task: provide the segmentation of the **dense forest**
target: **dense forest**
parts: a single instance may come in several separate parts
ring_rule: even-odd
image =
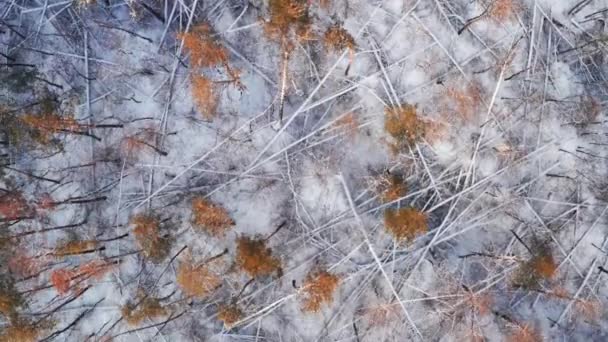
[[[0,342],[69,341],[450,341],[606,341],[607,336],[608,219],[608,133],[604,105],[608,99],[605,59],[608,0],[0,0]]]

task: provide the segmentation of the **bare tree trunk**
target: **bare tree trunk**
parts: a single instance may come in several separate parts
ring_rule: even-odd
[[[282,127],[284,107],[286,93],[287,83],[287,76],[289,57],[289,53],[286,42],[283,42],[282,47],[283,54],[282,61],[281,74],[280,91],[279,104],[280,102],[279,109],[279,122]]]

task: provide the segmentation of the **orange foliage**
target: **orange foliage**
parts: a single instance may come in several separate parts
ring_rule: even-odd
[[[221,305],[218,310],[218,319],[223,322],[226,327],[228,328],[232,327],[233,324],[237,322],[242,318],[243,314],[239,307],[236,305],[233,304],[229,305]]]
[[[100,260],[94,260],[81,265],[78,269],[78,276],[86,278],[86,279],[91,278],[98,280],[100,280],[105,274],[111,270],[114,264],[112,263],[108,263],[104,261]]]
[[[341,52],[345,49],[354,50],[355,48],[355,43],[354,39],[345,29],[338,25],[333,25],[324,33],[323,41],[326,47],[330,50],[337,52]]]
[[[66,133],[77,131],[85,126],[80,124],[71,116],[67,116],[63,117],[55,113],[47,111],[45,111],[40,114],[26,114],[21,117],[21,120],[26,126],[39,132],[38,138],[43,142],[49,142],[52,134],[63,132],[68,132]]]
[[[51,283],[60,294],[64,294],[68,293],[72,285],[72,279],[76,274],[72,271],[64,269],[57,269],[52,272],[50,279]]]
[[[14,321],[7,327],[4,330],[0,335],[0,341],[11,342],[37,342],[43,330],[40,326],[20,319],[15,321]]]
[[[587,319],[593,322],[597,322],[601,316],[602,310],[602,305],[600,301],[581,299],[575,300],[574,308],[576,313],[580,315],[580,317]]]
[[[123,318],[128,324],[132,326],[136,326],[146,319],[151,319],[163,317],[168,314],[167,309],[161,305],[159,300],[155,298],[147,297],[140,302],[137,306],[130,304],[124,305],[121,309],[121,313]]]
[[[150,148],[161,154],[167,153],[157,148],[154,144],[157,137],[161,135],[156,127],[142,127],[136,132],[132,134],[127,135],[123,137],[120,143],[120,148],[121,152],[125,157],[130,158],[137,158],[141,151],[146,148]]]
[[[161,236],[160,229],[160,223],[159,219],[151,215],[141,214],[132,218],[131,223],[134,226],[133,233],[138,244],[143,251],[144,256],[155,262],[160,262],[166,257],[170,249],[170,239]]]
[[[185,48],[190,54],[190,61],[193,66],[198,67],[213,67],[226,64],[228,60],[228,54],[225,48],[220,45],[212,36],[212,31],[210,26],[206,24],[195,26],[190,32],[178,34],[178,38],[183,39]]]
[[[202,75],[194,74],[191,76],[192,86],[192,95],[198,110],[202,113],[205,118],[210,119],[214,117],[218,106],[219,97],[212,81]]]
[[[543,278],[548,279],[552,278],[556,274],[557,266],[551,254],[545,254],[539,255],[534,257],[530,262],[530,267],[532,271],[533,271]]]
[[[379,186],[380,198],[383,202],[391,202],[399,199],[405,196],[407,192],[407,185],[402,177],[398,175],[389,175],[381,177]]]
[[[447,91],[448,97],[453,100],[456,106],[456,111],[462,118],[466,120],[471,118],[477,111],[482,100],[480,87],[476,84],[470,84],[464,89],[460,89],[456,87],[449,87]]]
[[[231,79],[227,81],[218,81],[222,83],[232,83],[242,88],[239,71],[231,68],[228,63],[228,52],[217,40],[212,37],[212,30],[210,26],[206,24],[202,24],[193,28],[190,32],[179,34],[178,38],[183,39],[185,49],[190,53],[190,61],[192,66],[196,68],[209,68],[223,66]],[[200,70],[194,72],[191,77],[192,87],[192,94],[195,103],[199,111],[208,119],[212,118],[215,114],[218,105],[219,97],[218,91],[213,81],[201,74]]]
[[[311,35],[311,30],[308,12],[307,0],[269,0],[269,18],[265,23],[264,29],[269,38],[285,40],[291,38],[290,35],[295,35],[295,38],[302,40],[310,39]]]
[[[428,231],[427,216],[422,212],[414,208],[402,208],[400,209],[387,209],[384,214],[385,227],[388,231],[398,242],[409,241],[413,240],[416,237]]]
[[[257,277],[271,275],[276,272],[280,277],[281,271],[281,263],[279,259],[273,256],[270,248],[266,247],[266,242],[263,240],[246,237],[241,237],[237,239],[237,250],[236,263],[239,268],[247,273],[252,277]]]
[[[507,341],[512,342],[542,342],[543,338],[542,334],[536,329],[528,325],[517,325],[513,330],[509,336],[507,337]]]
[[[31,213],[31,209],[21,193],[14,192],[0,197],[0,217],[10,220],[16,219],[22,217],[27,216]]]
[[[61,246],[57,247],[54,254],[56,256],[62,256],[75,255],[79,254],[93,250],[97,247],[97,241],[91,240],[76,240],[72,241],[68,241]]]
[[[204,264],[200,265],[195,265],[190,261],[185,261],[180,263],[177,273],[177,282],[182,289],[182,290],[186,295],[199,298],[204,298],[210,295],[216,289],[220,286],[222,282],[219,274],[211,270],[209,266]]]
[[[145,145],[140,139],[135,136],[127,136],[122,139],[120,146],[122,153],[129,158],[131,158],[139,154],[139,153]]]
[[[11,272],[16,275],[22,277],[28,277],[35,274],[39,271],[41,267],[44,262],[41,258],[35,257],[30,256],[25,254],[22,250],[18,249],[11,257],[8,261],[8,267]]]
[[[538,246],[539,252],[531,257],[532,258],[521,264],[521,265],[515,275],[515,280],[514,278],[515,285],[525,288],[537,288],[542,280],[550,279],[553,278],[557,270],[557,265],[548,247],[544,246]]]
[[[37,209],[44,210],[48,211],[54,209],[57,204],[50,194],[46,193],[41,195],[40,194],[40,199],[36,202],[37,204]]]
[[[192,205],[192,209],[193,217],[192,221],[194,225],[204,230],[210,234],[216,236],[222,235],[235,224],[228,214],[228,212],[223,208],[208,201],[201,197],[193,198]]]
[[[0,296],[0,313],[1,313],[6,317],[7,317],[14,313],[16,308],[19,304],[15,301],[13,296],[8,294],[1,293]]]
[[[492,0],[492,4],[490,6],[488,14],[494,20],[498,22],[502,22],[510,17],[516,10],[518,6],[513,2],[516,0]]]
[[[403,105],[392,107],[387,107],[385,110],[385,120],[384,129],[400,144],[414,144],[419,138],[423,136],[425,129],[425,122],[418,117],[416,107],[408,104],[403,104]]]
[[[98,260],[93,260],[77,267],[71,270],[67,269],[59,269],[52,271],[50,279],[51,283],[60,294],[66,294],[72,289],[74,280],[79,280],[80,283],[90,278],[97,280],[101,279],[111,268],[113,264]],[[79,288],[74,289],[78,290]]]
[[[22,295],[18,292],[13,283],[4,283],[0,291],[0,312],[7,318],[12,319],[16,313],[18,308],[23,304],[23,299]]]
[[[310,274],[307,276],[303,286],[304,298],[302,309],[306,312],[318,312],[323,304],[327,304],[331,303],[333,299],[333,295],[339,284],[340,280],[338,276],[326,271],[319,271]]]

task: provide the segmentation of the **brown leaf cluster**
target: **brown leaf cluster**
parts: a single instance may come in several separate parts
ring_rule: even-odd
[[[308,0],[269,0],[268,9],[269,7],[269,19],[265,22],[264,29],[269,38],[285,40],[289,39],[293,36],[298,39],[305,40],[310,39],[311,35],[311,30],[310,19],[308,15]]]
[[[215,116],[219,100],[219,95],[212,81],[203,75],[199,74],[192,74],[191,78],[192,88],[192,95],[197,108],[203,115],[206,119],[211,119]]]
[[[77,132],[85,126],[76,121],[73,116],[62,116],[52,112],[45,111],[38,114],[33,114],[29,113],[22,116],[21,119],[25,126],[38,133],[36,137],[39,142],[46,143],[50,142],[53,134],[60,133],[64,133]]]
[[[228,60],[228,53],[225,48],[212,37],[213,33],[211,27],[207,24],[202,24],[195,27],[189,32],[182,33],[178,35],[178,39],[183,39],[184,43],[184,48],[189,52],[191,65],[195,67],[215,67],[227,64]]]
[[[202,24],[194,27],[190,32],[180,33],[177,38],[183,39],[185,49],[190,53],[190,63],[193,67],[194,71],[191,77],[192,87],[192,94],[195,103],[199,111],[201,111],[206,118],[210,119],[214,117],[218,106],[220,89],[219,88],[219,83],[229,83],[237,85],[240,89],[244,88],[240,80],[240,71],[231,68],[228,62],[229,56],[227,51],[218,40],[213,37],[213,32],[211,26],[207,24]],[[230,78],[229,80],[213,81],[203,74],[201,68],[217,68],[223,67]]]
[[[412,145],[425,134],[425,122],[418,117],[417,111],[415,106],[407,104],[404,104],[399,106],[387,107],[385,110],[385,120],[384,127],[386,132],[396,141],[398,145]]]
[[[22,250],[18,249],[9,260],[7,265],[11,273],[12,273],[20,277],[28,277],[37,273],[46,262],[45,258],[39,257],[35,257],[28,255]]]
[[[186,295],[199,298],[205,298],[212,294],[214,290],[218,288],[222,282],[220,274],[212,270],[210,266],[205,264],[195,265],[192,261],[188,260],[180,263],[177,272],[177,282],[178,284]]]
[[[237,239],[237,247],[236,264],[238,268],[244,271],[252,277],[259,277],[271,275],[275,273],[279,275],[281,274],[281,262],[277,257],[273,256],[270,248],[266,247],[266,240],[254,239],[247,237],[241,237]]]
[[[122,154],[127,158],[137,158],[145,148],[151,149],[162,155],[166,155],[168,153],[163,151],[156,146],[156,139],[162,135],[158,130],[158,128],[151,126],[145,126],[138,129],[136,132],[125,135],[120,142],[120,149]]]
[[[600,318],[603,311],[602,308],[602,304],[600,301],[589,299],[577,299],[574,304],[574,310],[576,314],[580,315],[580,317],[587,319],[593,322],[597,322]]]
[[[518,325],[513,328],[511,334],[507,336],[507,342],[543,342],[543,336],[539,330],[529,325],[523,324],[525,325]]]
[[[138,244],[142,250],[144,256],[155,262],[161,262],[168,254],[170,252],[171,242],[170,238],[161,235],[160,226],[160,220],[156,217],[151,215],[141,214],[132,218],[131,223],[134,226],[133,233]]]
[[[65,256],[81,254],[86,252],[91,251],[97,248],[97,241],[91,240],[71,240],[73,241],[68,241],[59,246],[55,249],[54,256]]]
[[[218,236],[222,235],[231,228],[235,224],[225,209],[201,197],[193,198],[192,205],[192,209],[193,217],[192,221],[195,226],[214,236]]]
[[[0,312],[7,318],[12,318],[16,314],[17,310],[23,303],[23,299],[21,294],[17,290],[12,282],[3,284],[0,289]]]
[[[51,283],[56,290],[61,294],[65,294],[69,292],[71,288],[72,284],[72,278],[75,277],[75,272],[65,269],[57,269],[52,272],[50,279]]]
[[[32,212],[32,210],[25,199],[21,193],[17,192],[13,192],[0,197],[0,218],[11,220],[30,215]]]
[[[338,276],[327,271],[317,271],[309,274],[306,278],[302,289],[304,297],[303,301],[302,310],[305,312],[318,312],[323,304],[330,304],[333,300],[333,295],[339,284],[340,280]]]
[[[456,113],[464,120],[468,120],[472,119],[479,109],[482,99],[481,90],[479,84],[471,83],[463,89],[456,86],[448,87],[447,92],[448,98],[454,102]]]
[[[129,303],[125,305],[121,308],[121,313],[124,320],[131,326],[136,326],[140,325],[143,321],[147,319],[151,319],[160,318],[166,316],[168,313],[167,309],[161,305],[160,301],[156,298],[147,297],[136,305]]]
[[[503,22],[509,18],[517,9],[518,5],[514,2],[517,0],[492,0],[492,2],[490,5],[488,14],[490,18],[498,22]]]
[[[555,274],[557,269],[557,265],[552,255],[550,254],[542,254],[533,257],[529,262],[529,266],[530,270],[539,275],[541,278],[548,279],[552,278]]]
[[[50,278],[50,282],[60,295],[66,294],[72,290],[76,292],[80,290],[82,285],[89,279],[99,280],[112,268],[113,264],[100,260],[93,260],[70,269],[66,268],[57,269],[52,272]]]
[[[346,49],[354,50],[356,45],[353,37],[342,27],[338,25],[333,25],[328,28],[323,37],[323,41],[326,47],[330,50],[336,52],[341,52]]]
[[[538,288],[543,280],[548,280],[554,277],[557,271],[557,265],[548,246],[537,246],[538,251],[528,260],[522,263],[515,274],[514,281],[515,285],[528,289],[534,289]]]
[[[380,177],[377,191],[380,193],[380,199],[385,203],[394,201],[405,196],[407,192],[407,185],[403,177],[399,175],[392,174],[390,175],[383,175]]]
[[[232,327],[233,324],[237,322],[243,317],[243,313],[238,306],[234,304],[228,305],[221,305],[218,310],[218,319],[223,322],[226,327],[228,328]]]
[[[38,341],[43,331],[39,326],[30,322],[23,320],[16,320],[6,327],[0,335],[0,341],[7,342],[34,342]]]
[[[394,239],[398,242],[410,241],[428,231],[427,215],[424,213],[414,208],[401,208],[399,209],[387,209],[384,213],[384,220],[386,230],[394,237]]]

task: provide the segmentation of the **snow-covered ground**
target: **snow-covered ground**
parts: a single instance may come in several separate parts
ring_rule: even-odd
[[[544,341],[607,341],[606,280],[608,269],[608,207],[606,103],[605,24],[608,17],[608,0],[96,0],[0,0],[0,341]],[[332,49],[327,32],[341,26],[353,41]]]

